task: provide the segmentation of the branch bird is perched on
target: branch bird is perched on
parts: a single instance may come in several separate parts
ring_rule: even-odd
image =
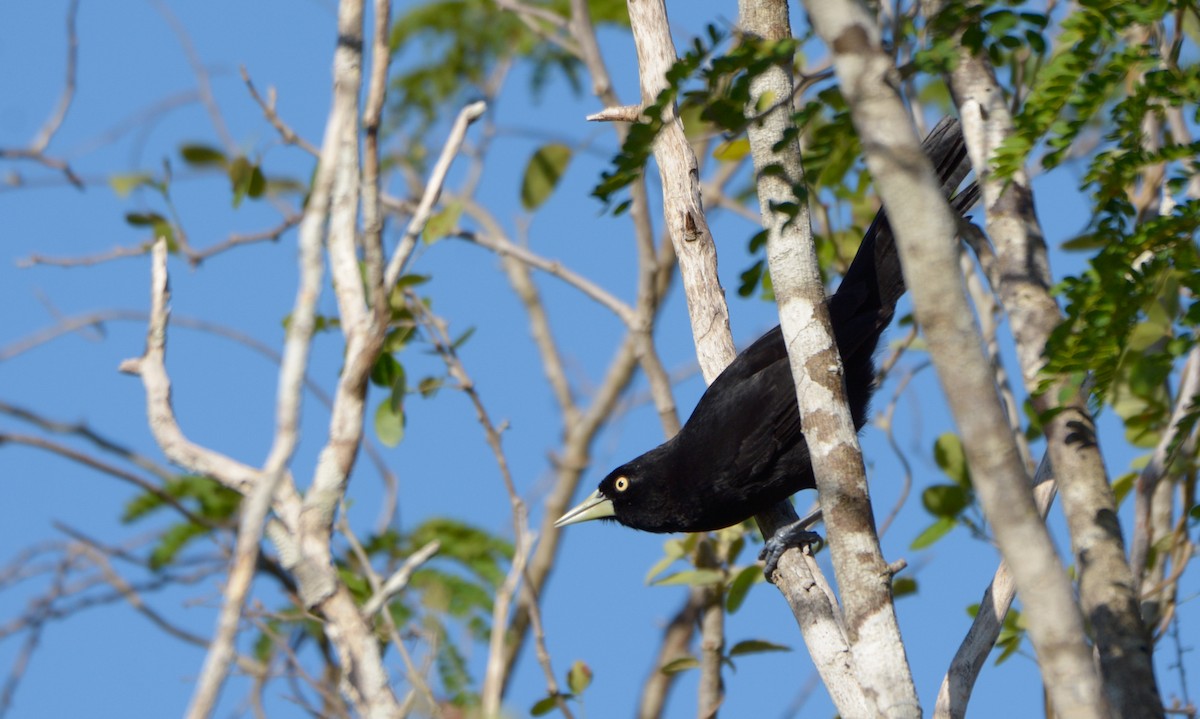
[[[747,519],[803,489],[815,488],[815,481],[804,436],[785,344],[778,325],[740,353],[707,389],[683,428],[667,442],[610,472],[591,496],[557,520],[556,527],[594,519],[614,520],[628,527],[654,532],[699,532],[724,528]],[[848,401],[856,430],[865,424],[875,383],[874,355],[882,332],[891,322],[898,299],[906,289],[887,215],[880,209],[829,304],[832,327],[843,362]],[[958,121],[944,118],[923,142],[948,197],[970,170]],[[780,529],[766,544],[768,578],[785,547],[813,536],[794,525]],[[974,184],[955,197],[952,204],[961,215],[978,199]]]

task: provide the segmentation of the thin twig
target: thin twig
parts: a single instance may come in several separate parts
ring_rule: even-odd
[[[466,231],[458,231],[455,236],[490,250],[504,257],[510,257],[561,279],[611,311],[627,326],[633,326],[635,314],[632,308],[599,286],[565,266],[559,261],[546,259],[527,249],[508,240],[501,235]]]
[[[394,287],[416,244],[417,239],[423,230],[441,193],[449,168],[462,145],[468,126],[484,114],[487,108],[486,102],[478,101],[468,105],[459,112],[440,155],[431,173],[423,195],[395,252],[388,265],[384,278],[384,288]]]
[[[431,314],[422,302],[411,296],[409,304],[419,321],[427,328],[435,350],[442,358],[451,377],[455,379],[474,407],[499,470],[511,504],[516,548],[512,567],[503,587],[497,592],[493,622],[493,633],[489,648],[489,660],[482,693],[485,715],[490,705],[497,712],[507,673],[511,665],[505,660],[505,618],[517,584],[524,578],[522,586],[525,597],[523,604],[535,629],[534,634],[537,655],[550,695],[558,697],[559,710],[569,719],[573,716],[560,695],[540,624],[540,610],[532,580],[526,575],[525,568],[535,540],[529,529],[525,504],[516,489],[502,445],[500,431],[493,422],[455,350],[442,321]]]
[[[42,449],[134,485],[144,492],[150,494],[179,512],[190,522],[211,529],[215,529],[219,526],[208,518],[195,514],[170,494],[152,482],[140,476],[116,466],[102,461],[62,444],[34,436],[12,433],[0,432],[0,444],[13,443]]]
[[[40,154],[47,148],[52,138],[61,126],[72,103],[75,94],[78,60],[78,47],[77,20],[79,0],[71,0],[68,6],[66,19],[67,31],[67,51],[66,76],[63,89],[55,109],[48,118],[30,145],[30,151]]]
[[[285,473],[279,467],[256,486],[252,494],[242,504],[233,564],[225,590],[225,599],[218,618],[216,635],[210,645],[186,715],[190,719],[204,719],[212,714],[225,679],[236,653],[235,647],[242,611],[254,577],[259,553],[259,545],[276,487]]]
[[[276,130],[286,144],[295,145],[299,147],[315,157],[320,157],[321,153],[320,149],[300,136],[286,123],[279,116],[276,109],[276,93],[273,87],[268,89],[266,100],[262,97],[251,79],[244,65],[239,68],[241,76],[255,102],[260,106],[266,119]]]
[[[364,605],[363,613],[367,616],[374,616],[394,596],[405,589],[413,574],[419,567],[430,560],[440,550],[440,543],[434,539],[409,556],[397,571],[392,574],[374,593]]]
[[[236,150],[236,144],[225,122],[213,93],[209,73],[191,40],[186,28],[179,20],[163,0],[151,0],[151,3],[162,16],[176,36],[195,75],[201,102],[205,107],[215,130],[227,151]]]

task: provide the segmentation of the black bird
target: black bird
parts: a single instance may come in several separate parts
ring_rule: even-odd
[[[652,532],[699,532],[724,528],[747,519],[801,490],[816,487],[801,424],[793,381],[781,329],[777,326],[740,353],[707,389],[683,428],[673,438],[609,473],[591,496],[557,520],[556,527],[594,519],[614,520],[625,526]],[[833,329],[844,366],[848,399],[856,430],[865,424],[874,387],[874,356],[880,336],[893,317],[895,304],[906,289],[888,220],[881,208],[829,304]],[[949,197],[970,170],[958,121],[948,118],[940,122],[923,142]],[[767,544],[768,578],[785,546],[813,537],[796,526],[782,528]],[[974,184],[953,200],[957,212],[966,212],[978,198]]]

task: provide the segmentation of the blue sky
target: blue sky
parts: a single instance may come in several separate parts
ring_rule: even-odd
[[[7,163],[0,201],[5,238],[0,266],[0,348],[55,324],[56,318],[103,310],[146,310],[149,261],[143,257],[72,269],[20,266],[29,255],[81,256],[142,242],[147,236],[124,221],[124,213],[158,209],[152,196],[117,197],[104,181],[110,174],[158,170],[171,157],[177,178],[171,193],[194,244],[202,246],[277,223],[279,214],[261,202],[230,209],[227,182],[218,176],[190,176],[177,157],[184,142],[220,143],[211,120],[194,95],[197,83],[179,40],[161,13],[145,0],[112,0],[80,7],[78,93],[49,153],[67,158],[88,184],[82,192],[32,163]],[[518,65],[503,97],[490,109],[497,131],[477,196],[516,238],[524,231],[533,250],[572,266],[620,297],[632,300],[634,252],[626,219],[606,217],[588,193],[615,146],[610,129],[584,123],[598,103],[555,80],[539,103],[528,101],[528,70]],[[260,88],[277,87],[280,113],[301,135],[319,144],[328,106],[334,25],[333,0],[170,3],[211,75],[214,95],[236,145],[276,173],[307,177],[313,163],[302,151],[281,146],[237,75],[243,64]],[[576,658],[589,662],[596,676],[584,699],[590,717],[624,716],[631,712],[663,626],[682,600],[684,589],[645,586],[644,575],[661,554],[662,537],[596,524],[570,528],[543,602],[548,646],[559,677]],[[450,239],[423,249],[411,269],[434,278],[425,288],[454,333],[477,328],[461,355],[493,417],[510,423],[504,438],[508,459],[536,520],[561,426],[522,312],[493,255]],[[175,641],[119,601],[46,626],[8,716],[169,716],[183,711],[204,656],[201,649]],[[914,467],[914,491],[884,542],[888,559],[906,558],[921,590],[896,605],[923,703],[930,710],[946,666],[969,622],[965,607],[978,601],[996,563],[995,551],[959,529],[927,551],[910,551],[911,540],[931,521],[916,499],[924,486],[944,481],[928,455],[935,437],[951,429],[932,370],[923,370],[896,412],[897,435]],[[52,419],[84,423],[151,457],[162,457],[147,431],[141,383],[116,372],[117,363],[142,351],[143,325],[117,321],[98,333],[75,333],[0,363],[0,400],[37,410]],[[509,502],[468,402],[445,391],[434,400],[410,402],[407,436],[398,448],[383,453],[401,483],[400,527],[447,514],[510,536]],[[272,430],[275,366],[235,344],[187,329],[172,329],[168,351],[180,423],[192,439],[255,465],[264,461]],[[117,523],[131,487],[36,450],[8,445],[0,450],[0,475],[10,499],[0,504],[0,563],[43,539],[63,540],[63,525],[113,544],[136,540],[150,527]],[[247,246],[194,268],[172,260],[173,314],[217,321],[277,347],[294,294],[294,232],[277,243]],[[0,21],[0,147],[22,146],[35,134],[59,97],[65,67],[64,0],[4,5]],[[728,643],[755,637],[795,647],[792,653],[745,657],[726,676],[725,716],[782,716],[813,674],[793,619],[776,591],[760,585],[728,623]],[[573,377],[583,392],[597,385],[621,330],[614,317],[552,277],[537,278]],[[1035,664],[1027,652],[982,673],[972,704],[972,717],[1032,716],[1041,712],[1042,694]],[[772,304],[735,297],[738,274],[747,266],[746,241],[756,229],[744,220],[713,213],[736,342],[744,345],[774,324]],[[594,139],[595,153],[579,153],[551,201],[532,219],[519,206],[518,189],[524,164],[540,143],[563,136]],[[662,441],[653,408],[639,404],[600,436],[584,486],[589,490],[608,468]],[[219,576],[188,587],[146,595],[150,605],[192,633],[211,634],[219,599]],[[1053,245],[1079,231],[1085,219],[1070,167],[1035,186],[1048,238]],[[694,362],[683,302],[676,287],[655,334],[667,368],[686,370]],[[878,428],[862,435],[878,513],[886,512],[897,496],[901,473]],[[668,3],[678,41],[699,35],[708,22],[728,23],[737,12],[732,3]],[[611,30],[601,36],[621,98],[636,99],[636,70],[631,40]],[[377,478],[361,463],[350,492],[354,525],[370,527],[381,495]],[[328,416],[310,397],[305,406],[305,437],[292,468],[305,484]],[[527,652],[506,704],[519,717],[546,692],[539,670]],[[18,617],[49,585],[43,578],[0,587],[0,626]],[[340,344],[330,335],[317,341],[311,374],[331,389],[340,361]],[[1108,420],[1102,424],[1110,473],[1121,474],[1133,458]],[[695,715],[695,675],[682,678],[667,715]],[[234,680],[223,695],[220,716],[246,714],[247,681]],[[0,672],[8,672],[20,656],[24,634],[0,641]],[[693,372],[676,389],[684,418],[703,388]],[[172,97],[179,105],[110,139],[131,118]],[[833,710],[819,687],[804,706],[802,716],[830,716]],[[410,353],[409,377],[438,371],[436,359]],[[1055,253],[1055,275],[1079,268],[1080,259]],[[286,699],[270,698],[273,717],[299,712]],[[1165,695],[1178,694],[1176,674],[1161,673]],[[31,431],[0,415],[0,431]],[[476,645],[468,656],[478,672],[485,649]],[[881,408],[894,392],[894,381],[876,397]],[[320,310],[333,315],[334,299],[327,292]],[[463,181],[461,161],[448,185]],[[432,136],[444,137],[449,117]]]

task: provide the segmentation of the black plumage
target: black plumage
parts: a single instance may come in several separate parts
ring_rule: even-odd
[[[558,520],[558,526],[591,519],[612,519],[628,527],[654,532],[711,531],[738,523],[803,489],[816,487],[801,425],[791,372],[781,331],[778,325],[743,351],[709,386],[683,428],[670,440],[610,472],[591,497]],[[844,364],[847,395],[856,429],[866,423],[875,381],[874,355],[882,332],[892,320],[896,303],[906,289],[887,217],[881,209],[829,303],[834,334]],[[937,125],[924,144],[949,197],[970,170],[958,121],[947,119]],[[964,212],[978,199],[974,185],[953,200],[956,211]]]

